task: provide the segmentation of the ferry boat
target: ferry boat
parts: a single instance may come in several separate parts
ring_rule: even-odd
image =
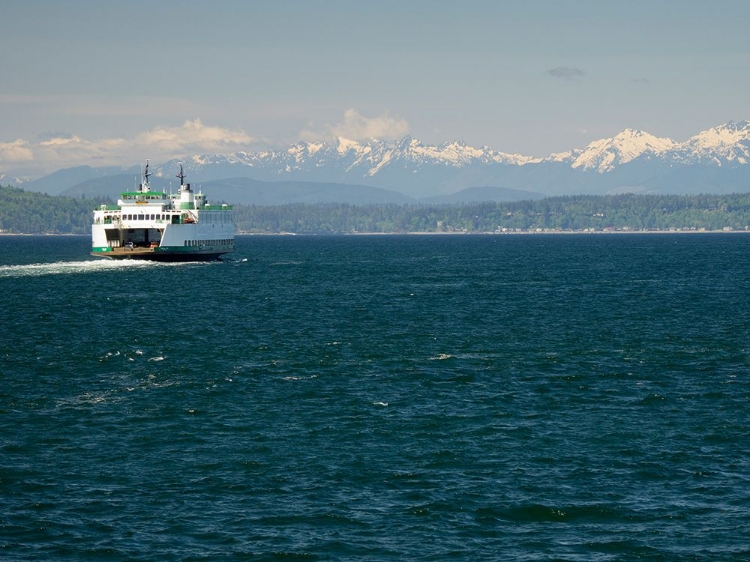
[[[178,175],[180,182],[179,193],[173,194],[151,190],[149,183],[148,161],[140,185],[136,191],[122,192],[116,206],[105,204],[94,210],[92,229],[92,256],[116,259],[136,259],[166,261],[205,261],[218,259],[222,255],[233,252],[235,228],[232,218],[232,206],[225,204],[211,205],[203,194],[194,192],[189,183],[186,184],[182,164]]]

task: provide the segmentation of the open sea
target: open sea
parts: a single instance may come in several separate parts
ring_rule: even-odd
[[[180,264],[111,261],[89,257],[89,237],[0,236],[0,560],[327,560],[432,560],[707,561],[750,560],[750,234],[608,235],[238,237],[237,252],[221,262]]]

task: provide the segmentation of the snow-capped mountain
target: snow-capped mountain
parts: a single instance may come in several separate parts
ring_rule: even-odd
[[[750,163],[750,121],[743,121],[738,123],[731,122],[721,126],[712,128],[693,137],[681,145],[680,157],[687,163],[694,164],[700,163],[719,166],[732,165],[745,165]]]
[[[493,186],[554,194],[569,193],[599,193],[625,189],[674,192],[687,182],[686,189],[693,192],[701,187],[695,180],[683,178],[685,168],[701,167],[700,178],[707,182],[703,190],[735,190],[744,187],[737,173],[725,174],[715,169],[741,166],[745,177],[750,176],[750,122],[731,122],[700,133],[681,143],[668,138],[661,138],[639,130],[627,129],[612,138],[594,141],[584,148],[540,158],[498,152],[488,147],[474,148],[462,142],[452,142],[439,145],[426,145],[409,136],[397,141],[354,141],[340,138],[330,143],[299,143],[285,150],[197,156],[185,160],[185,167],[194,182],[224,177],[245,176],[264,181],[287,180],[333,182],[368,185],[395,190],[414,197],[426,197],[453,193],[470,187]],[[178,162],[172,161],[159,168],[158,173],[172,173]]]
[[[15,176],[11,177],[4,173],[0,173],[0,185],[7,185],[5,184],[14,185],[20,185],[30,181],[30,178],[24,177],[19,177]]]
[[[584,170],[594,170],[600,173],[610,172],[617,167],[640,158],[653,159],[670,164],[696,165],[700,164],[720,166],[730,164],[744,165],[750,162],[750,122],[744,121],[738,123],[732,122],[702,132],[681,143],[668,138],[659,138],[643,131],[628,129],[610,139],[603,139],[592,142],[585,148],[552,155],[544,160],[569,164],[573,168],[580,168]]]
[[[506,165],[522,165],[540,160],[529,157],[501,153],[484,146],[479,149],[468,146],[462,142],[452,142],[437,146],[425,145],[410,136],[397,141],[356,141],[340,138],[331,143],[315,143],[301,142],[285,150],[253,152],[237,152],[232,154],[193,156],[182,162],[186,171],[191,172],[195,180],[203,180],[204,171],[207,167],[238,170],[244,167],[250,169],[265,180],[274,179],[317,179],[327,181],[359,180],[359,183],[373,183],[368,178],[377,181],[395,169],[406,170],[411,174],[419,174],[421,170],[434,167],[461,169],[495,164]],[[168,175],[178,163],[175,159],[156,168],[156,175]]]
[[[683,142],[654,136],[644,131],[628,129],[611,138],[594,141],[584,148],[540,158],[499,152],[487,147],[476,148],[459,141],[429,146],[409,136],[397,141],[372,140],[356,141],[340,138],[332,142],[302,142],[281,150],[245,151],[228,154],[188,155],[181,161],[189,181],[194,184],[233,178],[249,178],[262,182],[313,182],[368,186],[398,192],[414,199],[446,196],[469,188],[490,187],[548,195],[613,193],[626,191],[672,193],[724,193],[750,190],[750,121],[727,123],[702,132]],[[180,161],[174,160],[152,168],[157,177],[173,181]],[[32,190],[35,183],[43,184],[43,179],[26,185]],[[59,193],[72,185],[59,185]],[[59,184],[60,172],[56,172],[55,185]]]
[[[584,170],[595,170],[601,173],[611,171],[616,167],[627,163],[643,156],[652,157],[657,157],[676,148],[679,145],[669,138],[659,138],[639,130],[627,129],[610,139],[603,139],[592,142],[585,148],[551,156],[549,160],[567,163],[573,168],[580,168]]]

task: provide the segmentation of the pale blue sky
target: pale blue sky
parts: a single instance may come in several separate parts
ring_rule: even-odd
[[[407,134],[431,145],[453,140],[536,157],[580,147],[631,127],[679,141],[726,121],[750,119],[750,2],[743,0],[633,0],[618,2],[578,0],[461,1],[210,1],[132,0],[127,2],[0,0],[0,24],[4,46],[0,54],[0,173],[36,175],[69,165],[133,164],[150,156],[153,161],[189,152],[251,150],[335,136],[397,138]]]

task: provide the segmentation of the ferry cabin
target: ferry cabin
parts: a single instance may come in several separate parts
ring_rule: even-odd
[[[203,194],[194,194],[188,184],[181,186],[180,193],[171,195],[161,192],[146,190],[122,193],[116,206],[103,205],[94,212],[94,222],[92,226],[92,254],[107,257],[149,257],[141,254],[145,252],[154,253],[154,258],[177,254],[202,254],[215,257],[234,250],[234,227],[230,205],[209,205]]]

